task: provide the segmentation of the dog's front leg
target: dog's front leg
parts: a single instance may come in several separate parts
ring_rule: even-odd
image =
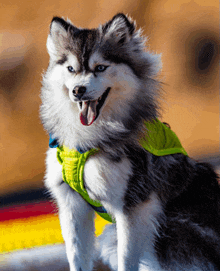
[[[118,247],[118,271],[136,271],[139,269],[140,259],[145,251],[150,261],[149,266],[149,270],[160,270],[160,268],[155,255],[154,246],[154,240],[157,233],[157,228],[159,224],[158,219],[162,213],[162,208],[159,200],[156,194],[152,193],[148,200],[142,203],[135,207],[120,214],[116,215]]]
[[[93,260],[95,255],[94,242],[94,212],[90,206],[84,201],[80,195],[76,192],[67,184],[62,181],[62,167],[58,162],[56,156],[56,150],[52,149],[48,151],[47,162],[47,172],[45,180],[46,185],[57,202],[59,210],[59,215],[62,232],[66,247],[67,256],[69,263],[71,271],[91,271],[93,267]]]
[[[63,190],[65,199],[58,200],[59,208],[59,215],[62,232],[66,247],[66,251],[71,271],[91,271],[93,267],[93,262],[95,254],[94,241],[94,212],[91,208],[81,197],[78,193],[74,191],[70,191],[69,187]]]
[[[118,255],[118,271],[137,271],[138,269],[139,261],[141,254],[141,246],[143,245],[141,240],[139,240],[139,236],[137,229],[135,229],[135,225],[130,221],[128,217],[127,217],[123,215],[118,220],[116,217],[117,229],[118,249],[117,247]]]

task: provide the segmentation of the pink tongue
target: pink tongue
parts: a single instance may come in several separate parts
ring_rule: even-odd
[[[80,114],[80,120],[82,124],[87,126],[91,125],[94,121],[96,117],[96,109],[97,101],[85,101],[87,102],[82,102],[82,108]]]

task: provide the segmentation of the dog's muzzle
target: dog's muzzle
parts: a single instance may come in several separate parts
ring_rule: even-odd
[[[86,87],[84,86],[75,86],[72,92],[73,92],[74,97],[75,97],[80,100],[83,96],[86,91]]]

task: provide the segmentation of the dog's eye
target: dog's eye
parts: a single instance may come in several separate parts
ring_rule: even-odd
[[[101,65],[97,65],[95,68],[95,72],[101,72],[105,71],[108,67],[109,66]]]
[[[74,73],[75,71],[72,66],[68,66],[67,68],[69,72]]]

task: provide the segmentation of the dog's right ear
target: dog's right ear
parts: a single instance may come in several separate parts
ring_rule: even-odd
[[[47,43],[47,49],[49,54],[52,59],[56,59],[58,57],[62,54],[63,54],[64,50],[67,50],[71,35],[70,33],[78,29],[72,25],[70,21],[66,21],[62,18],[58,17],[54,17],[52,20],[50,27],[50,32],[48,36]]]
[[[102,29],[105,36],[115,41],[119,44],[121,44],[121,45],[127,41],[128,41],[135,31],[135,22],[133,21],[128,17],[122,13],[118,13],[108,22],[105,25],[104,24]]]

